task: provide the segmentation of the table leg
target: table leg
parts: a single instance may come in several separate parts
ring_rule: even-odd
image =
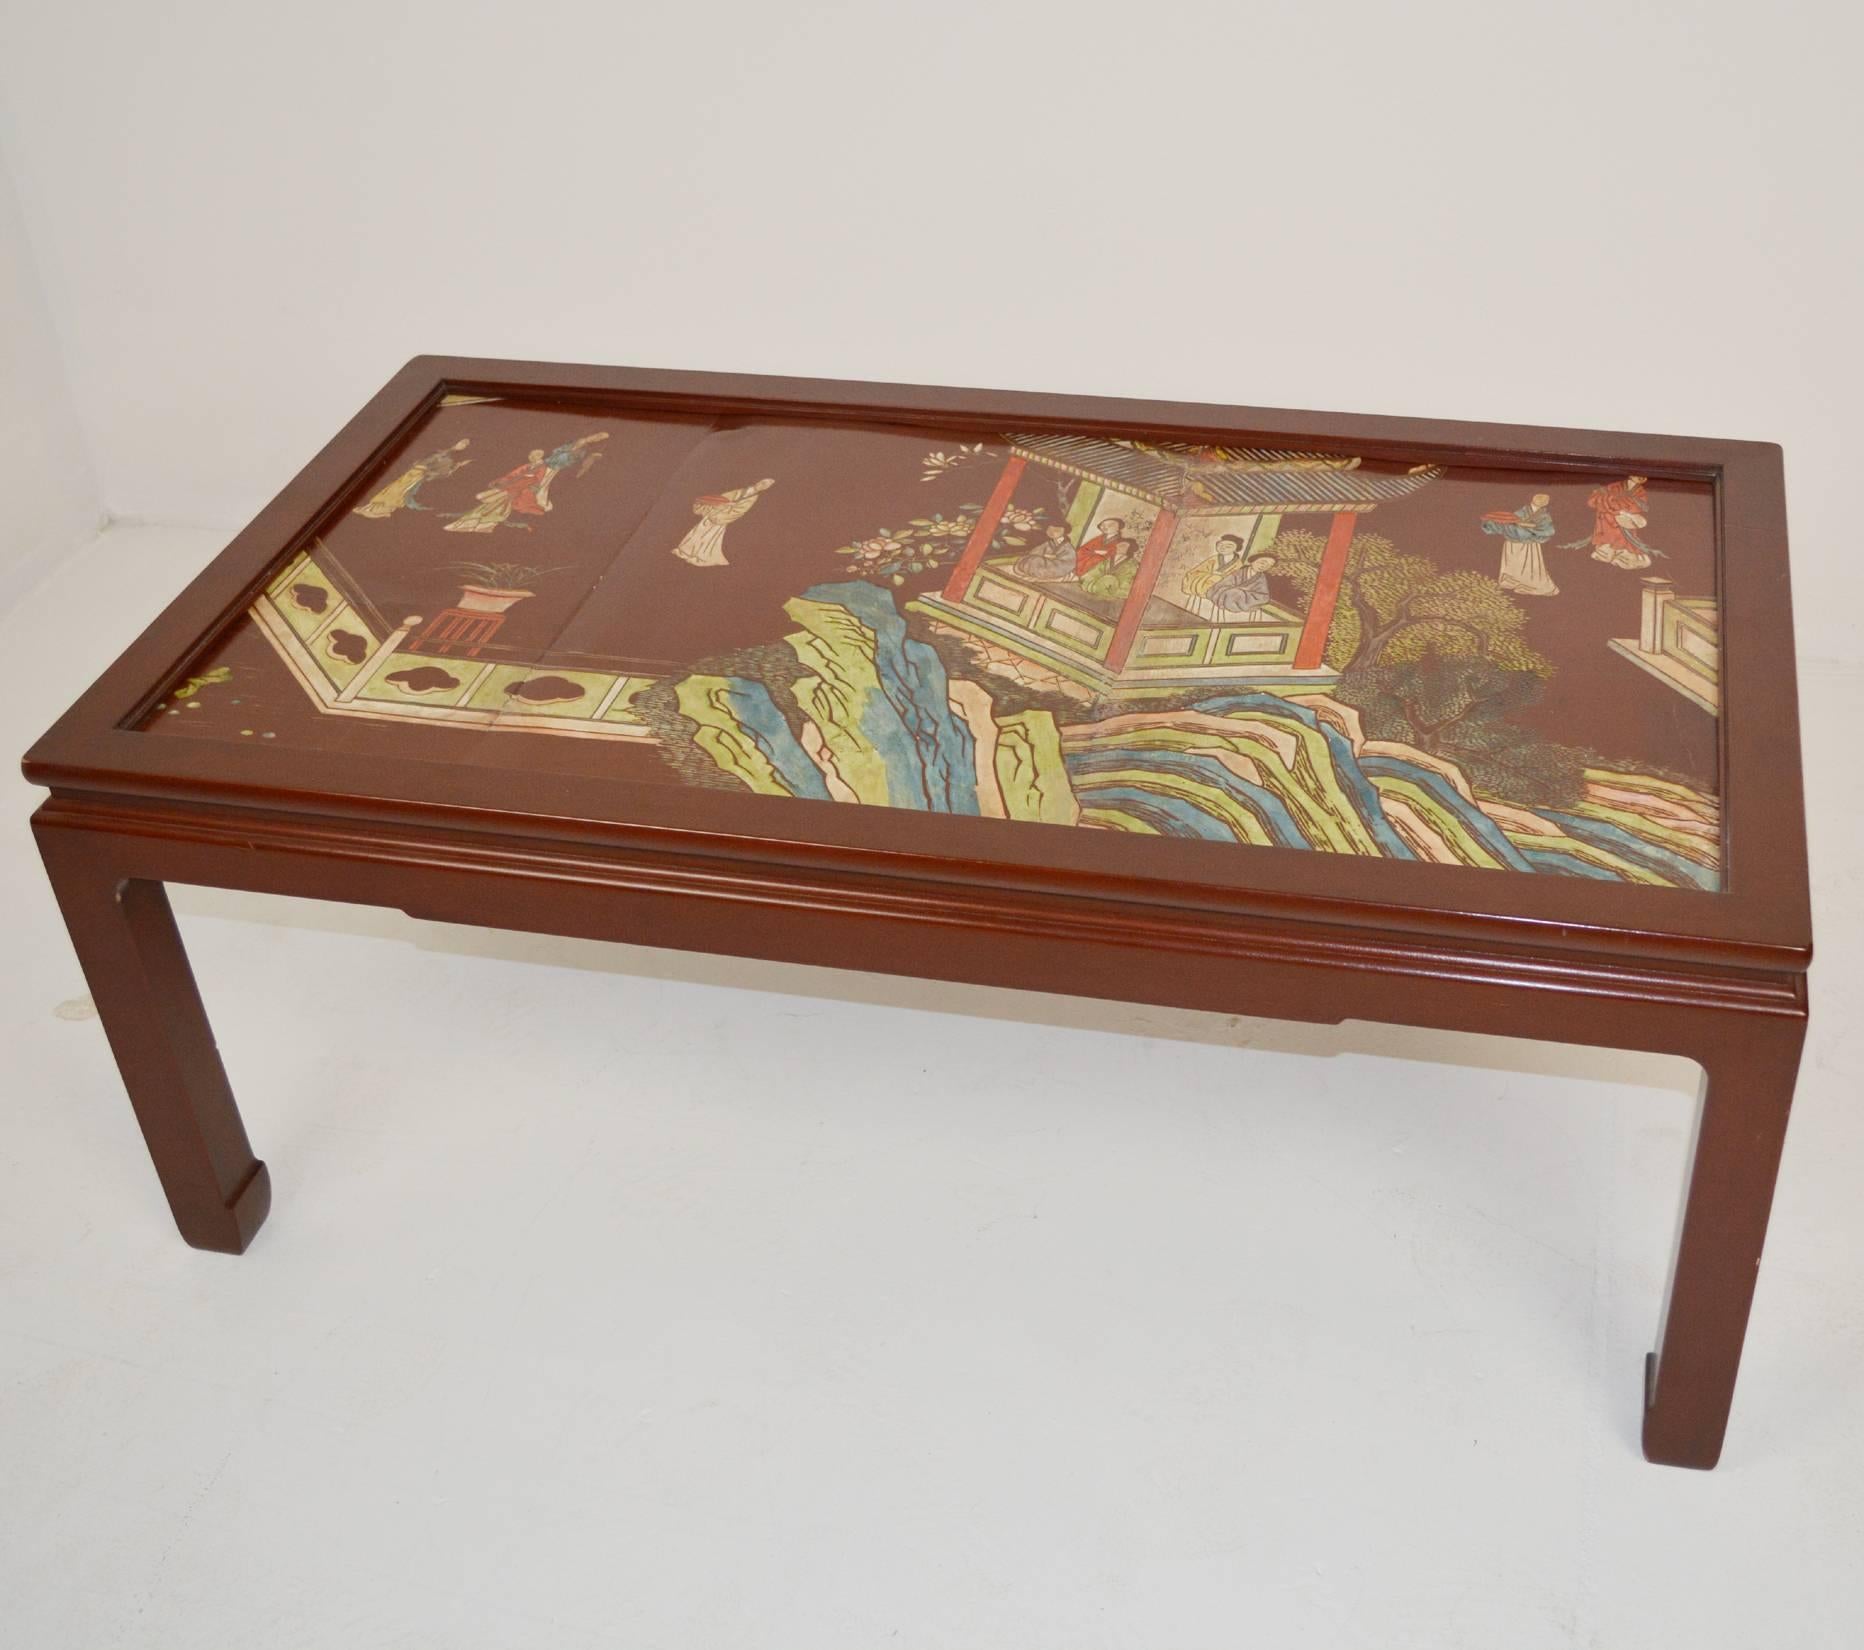
[[[1707,1469],[1715,1466],[1722,1450],[1805,1033],[1803,1019],[1744,1024],[1702,1062],[1704,1074],[1681,1227],[1657,1349],[1647,1359],[1643,1450],[1651,1462]]]
[[[270,1183],[265,1165],[252,1154],[162,883],[116,876],[96,848],[82,836],[41,829],[37,834],[54,891],[175,1221],[186,1242],[197,1248],[237,1254],[246,1250],[270,1209]]]

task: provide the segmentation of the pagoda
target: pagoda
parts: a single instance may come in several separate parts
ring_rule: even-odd
[[[1401,471],[1366,471],[1359,457],[1072,435],[1012,436],[1003,470],[942,590],[911,605],[932,619],[1053,670],[1099,695],[1125,699],[1223,685],[1286,691],[1323,689],[1338,678],[1323,661],[1357,520],[1379,505],[1408,497],[1443,473],[1432,464]],[[1116,602],[1094,598],[1075,580],[1024,576],[1016,553],[991,553],[1004,515],[1031,465],[1074,481],[1066,518],[1068,540],[1078,546],[1099,521],[1115,516],[1142,546],[1129,590]],[[1302,516],[1328,517],[1327,538],[1305,613],[1268,600],[1242,615],[1224,612],[1201,595],[1194,571],[1208,566],[1223,539],[1235,540],[1239,561],[1268,555],[1284,520]]]

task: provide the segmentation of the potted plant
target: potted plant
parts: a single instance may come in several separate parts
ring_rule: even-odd
[[[448,570],[458,573],[465,580],[457,606],[465,612],[503,614],[518,602],[535,594],[529,586],[546,574],[560,570],[513,562],[469,562],[448,563]]]

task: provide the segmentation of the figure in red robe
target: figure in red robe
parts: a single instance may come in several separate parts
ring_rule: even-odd
[[[1594,490],[1586,501],[1595,514],[1594,528],[1588,538],[1572,541],[1560,548],[1590,547],[1593,558],[1628,570],[1650,566],[1652,557],[1665,554],[1641,539],[1640,533],[1648,524],[1648,498],[1645,477],[1633,475],[1621,483],[1611,483]]]
[[[1111,557],[1124,532],[1124,521],[1119,518],[1107,518],[1097,524],[1095,534],[1078,546],[1075,561],[1075,578],[1079,580]]]
[[[527,527],[525,523],[508,521],[512,514],[542,515],[549,511],[550,505],[539,493],[553,473],[542,449],[532,450],[526,463],[506,473],[477,495],[478,502],[472,510],[461,514],[447,524],[446,531],[483,533],[495,531],[498,526]]]

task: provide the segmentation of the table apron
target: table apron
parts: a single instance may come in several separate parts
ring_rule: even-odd
[[[118,877],[383,906],[426,920],[1139,1003],[1328,1024],[1360,1020],[1691,1056],[1759,1021],[1804,1021],[1808,1007],[1804,975],[1588,958],[1575,952],[1473,947],[1379,931],[882,877],[844,876],[685,855],[581,853],[548,843],[280,816],[117,805],[54,795],[33,816],[41,838],[78,833]]]

